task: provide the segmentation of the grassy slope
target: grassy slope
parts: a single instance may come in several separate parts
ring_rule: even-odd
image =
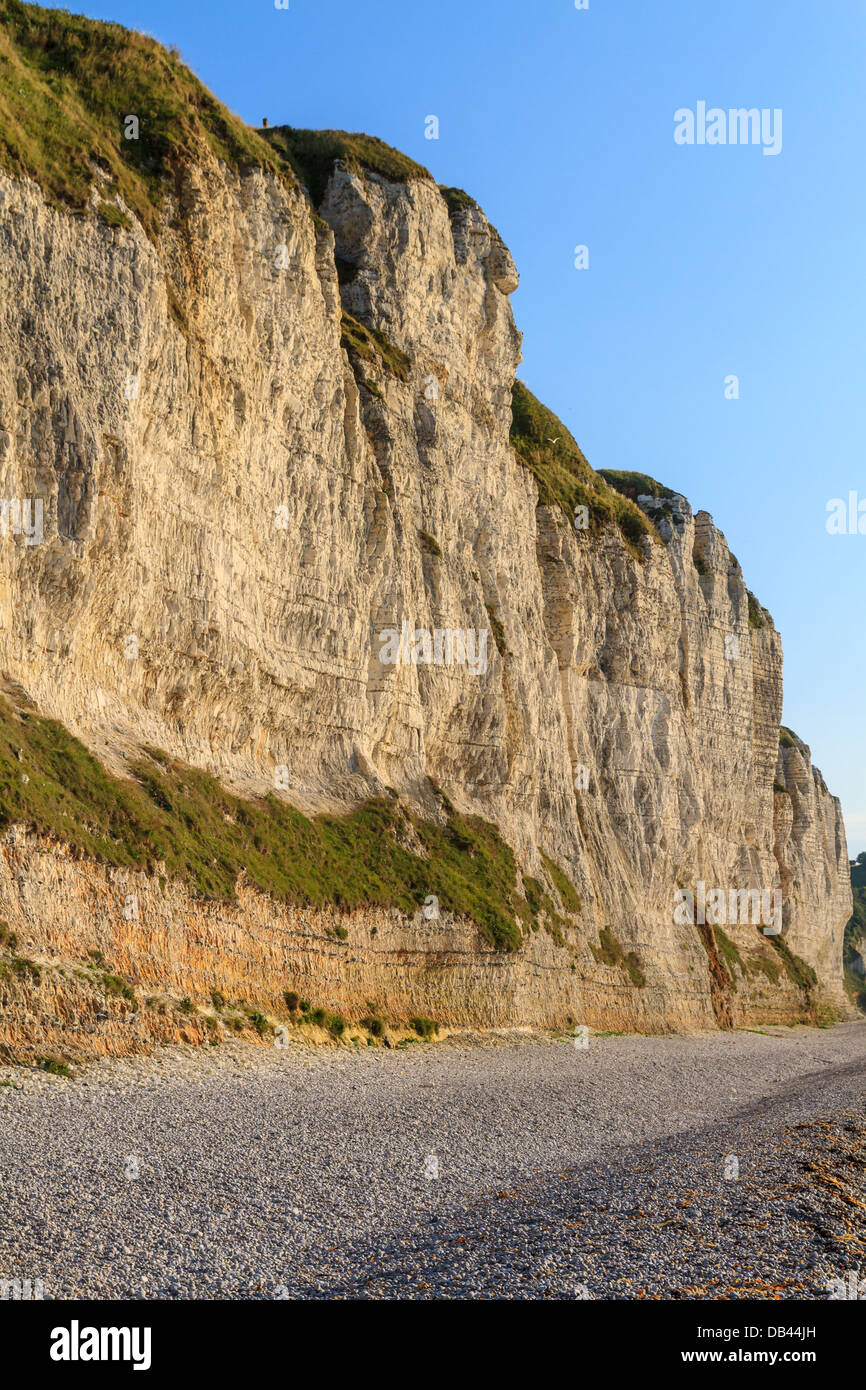
[[[661,501],[668,501],[677,496],[674,492],[648,475],[639,472],[616,470],[599,470],[599,474],[612,488],[635,501],[639,495],[650,496]]]
[[[205,149],[237,170],[260,166],[286,176],[286,166],[260,137],[213,97],[177,56],[149,38],[117,26],[9,0],[0,0],[0,164],[7,172],[32,176],[54,204],[80,209],[86,205],[94,179],[92,166],[95,162],[110,176],[109,195],[118,190],[152,236],[158,234],[158,213],[166,183],[181,162],[196,159]],[[140,119],[140,139],[126,140],[123,121],[132,113]]]
[[[550,918],[556,909],[546,893],[530,908],[520,890],[514,856],[494,826],[478,818],[463,818],[439,792],[447,823],[443,826],[428,822],[391,799],[374,800],[347,816],[306,817],[273,795],[257,802],[236,797],[203,772],[178,763],[152,748],[131,768],[136,780],[114,778],[61,724],[0,700],[0,829],[19,822],[68,843],[78,853],[115,865],[154,871],[160,863],[197,893],[231,901],[242,870],[254,885],[280,902],[349,909],[364,905],[392,906],[413,914],[429,894],[438,896],[442,909],[462,914],[478,923],[490,944],[505,950],[518,948],[525,930],[538,927],[541,910]],[[577,899],[573,896],[564,906],[571,911]]]
[[[322,201],[329,176],[335,161],[339,160],[355,173],[366,171],[376,173],[394,182],[433,181],[430,173],[422,166],[376,137],[363,134],[332,130],[315,131],[282,126],[276,126],[257,132],[271,149],[307,189],[316,208]]]
[[[315,206],[321,200],[329,172],[338,158],[351,169],[373,171],[395,181],[433,180],[427,170],[374,136],[344,132],[298,130],[286,125],[258,131],[246,125],[215,98],[173,52],[145,36],[116,25],[9,0],[0,0],[0,164],[7,172],[32,176],[56,205],[82,209],[89,199],[95,162],[111,177],[111,190],[120,192],[151,234],[158,232],[158,211],[166,183],[183,160],[194,160],[206,150],[238,171],[260,166],[306,185]],[[126,140],[123,123],[129,114],[140,118],[140,139]]]
[[[592,525],[616,523],[633,553],[642,556],[640,543],[644,537],[657,538],[655,529],[635,502],[610,486],[603,476],[592,469],[570,432],[554,414],[537,400],[522,382],[515,381],[512,394],[511,443],[521,461],[533,474],[538,484],[540,505],[560,505],[571,521],[578,505],[587,506]]]

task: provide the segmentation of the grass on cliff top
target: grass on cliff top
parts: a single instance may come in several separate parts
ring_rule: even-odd
[[[118,190],[152,236],[158,232],[158,212],[166,184],[180,165],[208,151],[238,171],[261,166],[280,174],[286,166],[258,135],[217,100],[178,57],[152,39],[114,24],[90,20],[66,11],[21,4],[18,0],[0,0],[0,164],[8,173],[33,177],[54,204],[80,209],[86,205],[94,179],[93,164],[98,164],[109,177],[108,195]],[[126,140],[124,122],[129,114],[140,118],[140,139]]]
[[[638,496],[647,495],[660,500],[670,500],[677,496],[674,492],[648,475],[639,472],[619,470],[599,470],[599,475],[615,489],[623,495],[636,501]]]
[[[120,192],[151,235],[158,233],[158,215],[166,183],[185,160],[194,161],[206,150],[240,173],[256,166],[304,183],[317,207],[337,159],[353,172],[371,172],[395,182],[434,181],[426,168],[373,135],[335,130],[305,130],[283,125],[258,130],[248,126],[216,99],[183,62],[177,50],[123,26],[13,0],[0,0],[0,166],[12,174],[33,177],[53,204],[80,210],[87,205],[97,163],[109,177],[108,193]],[[132,114],[140,121],[139,139],[126,139],[124,122]],[[473,201],[458,190],[444,189],[446,201],[457,195],[467,205]]]
[[[657,538],[655,529],[636,503],[608,485],[604,478],[592,469],[570,432],[550,410],[539,402],[522,382],[515,380],[512,391],[512,408],[511,443],[521,462],[533,473],[539,488],[540,505],[560,505],[570,522],[574,521],[576,506],[587,506],[591,525],[617,524],[630,550],[639,558],[644,558],[640,543],[644,537]]]
[[[298,180],[306,186],[315,207],[321,204],[334,163],[339,160],[353,173],[373,172],[393,182],[434,181],[428,170],[377,137],[344,131],[295,129],[289,126],[274,126],[257,132],[291,169]]]
[[[539,924],[518,888],[517,868],[512,851],[493,825],[477,817],[463,817],[442,797],[448,820],[444,826],[429,822],[392,800],[376,799],[347,815],[308,818],[272,795],[256,802],[233,796],[215,779],[150,748],[131,768],[135,781],[113,777],[60,723],[20,709],[0,696],[0,830],[19,822],[68,844],[76,855],[152,873],[162,863],[168,875],[182,879],[191,890],[210,899],[232,901],[241,871],[258,888],[280,902],[350,909],[368,905],[414,913],[429,894],[437,895],[441,908],[474,919],[492,946],[509,951],[521,946],[522,930]],[[568,881],[559,870],[562,896]]]
[[[450,215],[470,209],[481,211],[480,206],[469,194],[459,188],[439,184],[439,191],[446,203]]]

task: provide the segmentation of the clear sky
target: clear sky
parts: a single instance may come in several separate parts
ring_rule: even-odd
[[[740,561],[748,584],[774,616],[785,651],[785,722],[806,740],[831,789],[842,798],[852,856],[866,846],[866,744],[863,737],[864,643],[854,619],[863,596],[866,535],[828,535],[827,502],[855,491],[865,501],[864,432],[866,182],[864,178],[866,10],[861,0],[595,0],[580,11],[571,0],[292,0],[284,11],[270,0],[89,0],[66,8],[129,25],[179,47],[187,64],[247,122],[358,130],[378,135],[427,166],[439,181],[464,188],[480,202],[513,251],[522,279],[512,305],[525,338],[522,378],[568,425],[595,467],[646,471],[712,513]],[[674,112],[707,107],[782,109],[782,152],[766,156],[760,146],[675,144]],[[574,269],[576,245],[589,247],[589,269]],[[425,119],[438,116],[439,140],[425,139]],[[724,396],[727,376],[739,377],[739,400]]]

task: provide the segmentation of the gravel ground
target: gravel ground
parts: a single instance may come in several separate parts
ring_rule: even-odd
[[[217,1049],[183,1049],[90,1065],[70,1080],[0,1068],[0,1135],[0,1279],[42,1280],[45,1298],[811,1298],[828,1299],[827,1281],[866,1273],[866,1024],[847,1024],[828,1030],[782,1029],[691,1037],[597,1037],[582,1049],[566,1039],[457,1039],[400,1050],[263,1049],[236,1043]]]

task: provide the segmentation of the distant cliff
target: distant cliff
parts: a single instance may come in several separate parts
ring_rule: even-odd
[[[160,46],[118,28],[0,0],[0,489],[9,505],[0,517],[0,663],[7,693],[0,738],[5,834],[0,899],[8,939],[0,985],[0,1041],[9,1055],[106,1050],[225,1027],[212,996],[244,999],[248,1017],[292,1018],[295,994],[351,1019],[428,1017],[446,1024],[578,1024],[651,1030],[830,1017],[849,1008],[842,986],[842,932],[852,907],[843,817],[800,739],[781,728],[782,643],[709,515],[643,474],[595,474],[563,425],[515,380],[522,345],[508,304],[518,276],[503,240],[473,200],[369,136],[245,128]],[[779,922],[729,919],[749,889],[779,904]],[[685,893],[695,897],[694,921],[675,916]],[[696,906],[715,891],[716,921]]]
[[[862,852],[850,864],[851,880],[853,899],[853,913],[845,928],[844,947],[845,979],[849,995],[861,1011],[866,1012],[866,852]]]

